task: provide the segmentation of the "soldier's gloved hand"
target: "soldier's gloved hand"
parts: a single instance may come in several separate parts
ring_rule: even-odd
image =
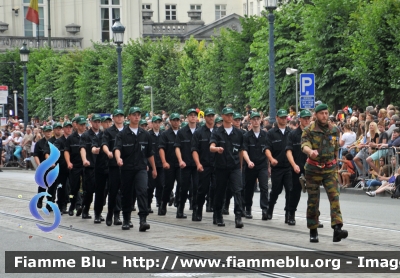
[[[318,155],[319,155],[318,150],[312,150],[311,154],[310,152],[310,157],[315,159]]]

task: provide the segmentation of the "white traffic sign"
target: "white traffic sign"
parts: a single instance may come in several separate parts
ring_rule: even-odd
[[[300,76],[300,96],[315,96],[315,77],[314,73],[301,73]]]

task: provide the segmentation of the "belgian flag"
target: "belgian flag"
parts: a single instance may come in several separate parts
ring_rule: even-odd
[[[38,25],[39,25],[39,13],[38,0],[30,0],[30,4],[26,15],[26,19]]]

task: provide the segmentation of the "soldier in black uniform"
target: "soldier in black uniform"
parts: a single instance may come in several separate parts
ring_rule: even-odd
[[[152,139],[152,149],[153,149],[156,168],[157,174],[157,178],[153,180],[151,165],[149,165],[148,178],[149,183],[148,194],[148,199],[149,213],[153,213],[151,206],[154,190],[156,190],[156,195],[155,193],[157,206],[158,208],[161,202],[162,194],[164,183],[164,171],[158,149],[159,145],[159,139],[162,132],[160,130],[160,126],[162,119],[158,116],[153,116],[152,121],[152,128],[149,132]]]
[[[95,193],[94,210],[95,214],[94,223],[99,225],[104,219],[101,214],[103,210],[105,190],[107,184],[109,180],[109,176],[108,163],[109,160],[107,155],[101,147],[102,142],[103,138],[104,132],[104,127],[106,129],[110,127],[112,119],[106,115],[101,118],[101,123],[103,130],[100,130],[96,137],[93,138],[92,144],[92,148],[91,152],[95,155],[97,155],[95,165]],[[98,115],[94,115],[96,120]],[[92,121],[96,121],[93,118],[92,116]]]
[[[213,223],[219,226],[225,226],[222,215],[223,201],[228,183],[233,193],[235,206],[234,208],[236,228],[242,228],[243,225],[241,217],[242,213],[242,204],[241,193],[243,189],[242,186],[242,179],[241,170],[242,162],[243,136],[242,132],[232,126],[233,109],[229,107],[225,107],[222,111],[223,125],[214,131],[211,136],[210,143],[210,151],[216,154],[215,161],[216,181],[216,185],[214,207],[214,219]]]
[[[48,156],[49,152],[49,147],[48,142],[51,138],[52,126],[47,125],[43,127],[43,131],[44,137],[41,139],[35,144],[33,156],[37,165],[39,166]],[[38,202],[37,207],[42,209],[42,205],[43,197],[41,197]],[[38,193],[46,192],[46,189],[42,188],[43,187],[38,187]],[[47,191],[48,190],[50,190],[51,185],[47,185],[48,187]],[[48,197],[48,200],[51,201],[51,197]],[[45,206],[49,209],[52,208],[49,206]]]
[[[279,196],[282,191],[283,187],[285,187],[286,200],[285,209],[286,212],[285,217],[285,223],[288,222],[289,194],[292,187],[292,181],[290,164],[286,156],[286,152],[287,140],[290,130],[287,126],[287,118],[288,112],[284,109],[279,109],[276,118],[277,122],[274,128],[270,129],[267,133],[267,144],[265,152],[270,163],[271,169],[271,181],[272,185],[267,213],[267,218],[272,219],[274,207]]]
[[[115,109],[113,112],[113,117],[114,125],[104,131],[102,138],[101,148],[108,157],[109,176],[108,195],[108,212],[106,218],[106,225],[111,226],[113,222],[111,221],[114,213],[114,225],[122,225],[120,218],[120,210],[118,210],[117,201],[118,191],[120,190],[121,184],[120,170],[115,159],[112,151],[114,148],[115,142],[115,138],[118,133],[123,130],[124,126],[124,115],[123,111],[119,109]]]
[[[53,124],[53,136],[47,141],[50,143],[54,144],[57,139],[61,137],[62,133],[62,125],[58,122],[57,122]],[[56,196],[57,190],[59,183],[56,182],[58,182],[57,179],[54,183],[54,185],[49,187],[48,189],[48,193],[52,196],[48,198],[48,200],[53,202],[53,204],[56,200]],[[45,152],[45,154],[46,160],[50,154],[50,150],[49,145]],[[51,207],[49,205],[48,207],[49,211],[52,211]],[[60,159],[60,157],[59,160],[55,163],[58,164]]]
[[[265,150],[267,142],[267,132],[261,129],[261,121],[260,114],[254,111],[250,116],[250,120],[253,128],[244,135],[244,145],[243,158],[247,163],[247,167],[245,167],[245,175],[246,179],[245,186],[245,207],[246,205],[245,217],[251,220],[252,216],[251,209],[253,203],[254,189],[254,185],[258,178],[260,189],[260,207],[262,210],[262,220],[267,220],[268,198],[268,160],[265,154]]]
[[[81,147],[80,152],[84,168],[83,193],[83,204],[82,219],[92,219],[91,215],[89,213],[90,206],[93,200],[93,195],[95,191],[96,186],[95,175],[95,170],[96,160],[99,150],[95,150],[95,152],[92,152],[93,141],[96,140],[100,130],[101,120],[101,116],[98,114],[93,114],[90,120],[91,122],[91,128],[82,134],[81,139]]]
[[[77,131],[74,132],[66,139],[64,152],[64,156],[70,171],[69,175],[69,179],[71,190],[70,194],[73,195],[70,206],[69,211],[69,215],[73,217],[75,207],[77,211],[76,216],[80,216],[82,213],[82,206],[77,203],[77,197],[79,193],[81,182],[84,178],[82,173],[84,172],[82,158],[80,153],[81,145],[81,137],[86,129],[86,125],[87,121],[83,116],[79,116],[76,120]]]
[[[189,199],[190,204],[191,203],[194,210],[192,214],[192,221],[197,221],[196,217],[194,212],[196,208],[196,195],[198,184],[198,174],[196,166],[192,156],[191,145],[191,141],[194,133],[196,129],[196,125],[198,113],[195,109],[192,108],[187,111],[186,115],[188,119],[188,125],[187,125],[179,130],[176,137],[174,146],[179,165],[181,169],[181,182],[179,203],[177,211],[176,218],[184,218],[188,217],[184,213],[184,209],[186,201],[188,197],[188,192],[191,185],[193,186],[192,193],[193,191],[192,198],[194,199]]]
[[[309,110],[302,110],[300,113],[300,125],[289,133],[287,146],[286,147],[286,155],[288,160],[292,167],[292,189],[290,193],[289,203],[288,210],[289,214],[288,225],[296,225],[295,217],[295,213],[301,196],[301,192],[302,188],[299,179],[301,175],[305,173],[304,167],[307,159],[307,155],[301,151],[301,140],[303,129],[309,125],[312,114]]]
[[[215,191],[211,189],[212,181],[215,180],[214,166],[215,160],[215,153],[210,152],[210,142],[211,134],[213,131],[215,111],[208,107],[204,112],[206,123],[205,125],[199,128],[194,132],[191,142],[191,146],[192,156],[197,168],[199,179],[196,204],[197,204],[197,208],[192,212],[195,216],[195,221],[201,221],[202,219],[203,206],[205,202],[206,194],[208,199],[207,206],[208,207],[212,206],[214,196],[209,194]]]
[[[139,123],[141,116],[140,108],[136,107],[131,107],[129,111],[129,116],[130,124],[117,134],[115,141],[114,152],[118,166],[121,167],[121,187],[122,199],[123,221],[122,230],[128,230],[133,226],[130,220],[131,216],[132,196],[134,190],[136,191],[136,195],[138,202],[140,222],[139,231],[145,231],[151,227],[146,221],[148,213],[148,206],[147,185],[148,181],[147,176],[147,163],[150,163],[152,170],[152,177],[155,179],[157,175],[152,148],[152,144],[150,134],[146,131],[139,127]]]
[[[58,206],[62,215],[67,213],[66,207],[69,193],[67,189],[67,182],[69,171],[67,163],[64,156],[65,145],[67,137],[71,135],[72,131],[72,123],[66,120],[63,124],[63,135],[54,142],[54,144],[60,152],[60,157],[58,162],[59,166],[59,173],[57,179],[55,183],[57,185],[61,184],[61,186],[58,190],[57,196],[58,202]]]
[[[159,150],[160,158],[162,162],[164,170],[165,177],[165,181],[164,186],[162,197],[162,201],[158,211],[158,215],[165,215],[167,211],[166,207],[169,202],[170,207],[173,201],[171,198],[171,193],[174,187],[175,180],[180,179],[180,170],[174,147],[177,132],[179,128],[180,122],[180,115],[177,113],[172,113],[169,118],[171,124],[171,128],[162,133],[159,140]],[[178,188],[177,187],[175,198],[178,198],[179,194]]]

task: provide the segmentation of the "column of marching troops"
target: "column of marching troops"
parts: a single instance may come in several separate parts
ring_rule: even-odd
[[[324,186],[329,198],[331,210],[331,222],[334,243],[348,236],[348,232],[341,229],[343,223],[340,210],[336,168],[339,130],[328,122],[328,108],[324,103],[315,108],[315,121],[309,123],[312,116],[310,110],[302,110],[299,118],[300,126],[292,132],[287,126],[287,112],[284,108],[277,111],[275,126],[267,132],[261,129],[260,113],[254,112],[249,116],[253,128],[247,132],[240,129],[241,115],[228,106],[222,110],[222,117],[215,118],[215,111],[209,108],[204,111],[205,124],[198,126],[197,119],[198,115],[195,109],[189,109],[186,114],[188,124],[180,125],[180,114],[172,113],[169,118],[171,127],[165,131],[160,130],[161,117],[152,117],[153,128],[147,132],[147,122],[141,119],[141,110],[137,107],[130,108],[128,116],[129,122],[125,124],[123,110],[115,109],[112,118],[96,114],[92,115],[90,129],[86,130],[87,120],[82,116],[75,117],[71,122],[43,127],[45,137],[35,144],[34,155],[39,164],[49,156],[49,142],[55,145],[60,151],[58,179],[48,189],[50,201],[55,201],[57,192],[57,202],[62,214],[76,215],[91,220],[89,209],[94,199],[94,224],[105,222],[107,226],[122,225],[123,231],[132,228],[131,213],[136,210],[134,204],[137,199],[140,232],[151,228],[146,219],[148,214],[153,212],[151,206],[154,190],[160,217],[167,214],[167,206],[177,206],[176,218],[181,219],[187,218],[184,211],[188,197],[193,221],[202,221],[204,206],[207,212],[213,212],[213,225],[225,226],[223,215],[229,214],[229,201],[233,195],[234,201],[235,228],[243,228],[242,216],[251,220],[254,189],[258,180],[260,191],[260,206],[262,210],[262,220],[272,220],[275,203],[284,186],[285,190],[285,224],[296,225],[295,214],[300,199],[302,187],[299,178],[305,176],[308,194],[307,225],[310,230],[310,242],[319,242],[317,229],[324,226],[318,221],[319,213],[320,184]],[[107,214],[104,220],[102,213],[108,195]],[[271,191],[268,197],[268,176],[272,182]],[[175,196],[172,191],[177,181]],[[38,204],[39,209],[43,206],[41,199]],[[83,196],[79,193],[82,184]],[[71,205],[67,211],[68,199]],[[119,216],[122,210],[122,222]]]

